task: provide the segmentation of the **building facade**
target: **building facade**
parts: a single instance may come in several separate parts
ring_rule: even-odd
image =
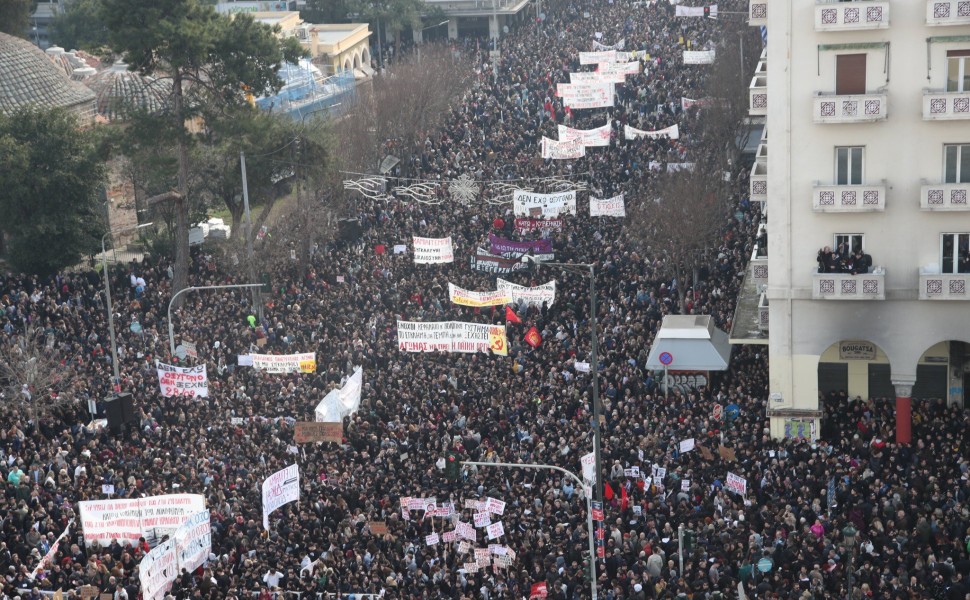
[[[768,50],[750,86],[751,113],[766,115],[766,143],[751,173],[752,198],[761,195],[767,210],[767,265],[765,295],[769,347],[772,435],[783,436],[786,417],[818,418],[822,397],[844,390],[850,398],[896,398],[898,439],[909,441],[911,399],[939,398],[962,405],[970,370],[970,97],[970,0],[749,0],[750,24],[767,26]]]

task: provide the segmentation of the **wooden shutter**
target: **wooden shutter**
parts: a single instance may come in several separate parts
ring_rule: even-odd
[[[853,54],[849,55],[838,55],[836,69],[836,95],[857,95],[866,93],[866,54]]]

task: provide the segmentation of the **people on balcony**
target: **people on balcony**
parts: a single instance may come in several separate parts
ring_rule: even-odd
[[[862,248],[857,248],[853,251],[849,251],[848,245],[843,243],[835,250],[828,246],[820,249],[817,255],[818,273],[830,273],[863,274],[870,272],[873,262],[871,256],[863,251]]]

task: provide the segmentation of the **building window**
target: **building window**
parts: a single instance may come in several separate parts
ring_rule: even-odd
[[[835,249],[843,254],[853,253],[857,251],[865,251],[864,238],[864,234],[850,233],[839,233],[834,236]]]
[[[961,273],[965,274],[970,273],[970,233],[946,233],[941,236],[942,272],[951,274],[956,273]]]
[[[862,185],[863,181],[863,167],[864,147],[837,147],[835,155],[836,161],[835,169],[836,173],[836,185]]]
[[[966,92],[970,91],[970,50],[952,50],[947,52],[946,75],[946,92]]]
[[[944,183],[970,183],[970,144],[953,144],[951,145],[944,145]]]
[[[837,55],[836,60],[836,95],[861,95],[866,93],[866,54],[849,54],[847,55]]]

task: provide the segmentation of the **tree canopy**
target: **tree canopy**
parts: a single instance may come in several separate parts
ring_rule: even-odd
[[[30,16],[34,10],[36,4],[35,0],[0,0],[0,32],[24,38],[28,36]]]
[[[96,51],[108,45],[108,31],[102,18],[102,12],[101,0],[73,0],[54,16],[50,26],[50,34],[51,42],[68,49],[82,49],[90,51]]]

